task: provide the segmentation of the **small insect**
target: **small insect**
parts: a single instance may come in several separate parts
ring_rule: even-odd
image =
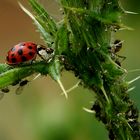
[[[52,55],[54,51],[52,48],[46,48],[45,46],[33,43],[34,42],[23,42],[21,43],[20,43],[16,45],[8,51],[8,56],[6,57],[7,63],[7,64],[12,65],[16,65],[26,62],[30,62],[36,59],[37,55],[41,57],[43,60],[48,61],[49,59]]]
[[[114,42],[114,53],[115,53],[119,52],[122,48],[122,43],[124,42],[118,39],[117,38]]]
[[[4,96],[4,95],[10,91],[8,87],[4,87],[6,88],[2,88],[0,91],[0,101]]]
[[[20,95],[22,92],[24,88],[28,83],[29,81],[25,79],[25,80],[20,81],[19,83],[19,87],[17,88],[15,93],[17,94],[15,95]]]
[[[127,57],[123,56],[117,54],[122,48],[122,43],[124,42],[118,39],[116,39],[113,44],[111,48],[111,53],[112,57],[116,63],[120,66],[121,66],[121,62],[125,60],[126,58]],[[122,60],[120,60],[121,57]]]
[[[15,95],[20,95],[22,92],[24,88],[28,83],[29,81],[25,79],[26,80],[19,81],[13,84],[12,86],[18,86],[16,89],[15,93],[17,94]],[[11,90],[7,87],[0,89],[0,100],[3,99],[4,95],[10,91]]]

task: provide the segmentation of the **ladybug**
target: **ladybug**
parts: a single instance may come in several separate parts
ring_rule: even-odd
[[[33,43],[34,42],[24,42],[20,43],[16,45],[8,51],[8,56],[6,57],[7,63],[7,64],[12,65],[16,65],[26,62],[32,61],[36,59],[36,58],[38,54],[43,60],[47,60],[53,52],[53,49],[49,48],[46,48],[45,46]]]

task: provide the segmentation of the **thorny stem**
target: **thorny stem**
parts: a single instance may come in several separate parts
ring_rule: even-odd
[[[139,115],[138,110],[134,103],[130,98],[128,92],[130,90],[129,85],[133,82],[139,78],[139,77],[127,83],[124,78],[127,74],[126,70],[122,68],[120,58],[117,54],[122,44],[121,40],[117,45],[112,45],[115,41],[114,34],[123,28],[129,29],[121,23],[121,15],[128,13],[133,13],[124,10],[118,0],[61,0],[60,3],[63,9],[63,20],[57,23],[53,20],[44,8],[35,0],[29,0],[30,3],[35,13],[35,16],[20,4],[21,8],[32,18],[41,34],[48,46],[54,48],[54,55],[49,63],[43,62],[34,64],[30,66],[25,66],[18,68],[10,68],[6,65],[2,64],[0,66],[0,87],[2,88],[9,85],[18,80],[20,80],[30,75],[34,72],[40,73],[43,75],[49,74],[52,78],[59,83],[67,98],[67,94],[60,80],[61,71],[64,69],[68,71],[72,71],[75,75],[80,81],[80,85],[93,91],[96,95],[96,100],[91,109],[96,118],[103,123],[108,131],[109,139],[112,140],[140,140],[140,127],[138,119]],[[26,69],[31,69],[27,74]],[[19,74],[18,79],[15,79]]]
[[[68,40],[68,44],[67,48],[64,53],[63,51],[64,59],[63,63],[66,69],[74,72],[76,77],[78,77],[82,82],[83,86],[93,90],[96,94],[97,99],[92,108],[95,113],[96,118],[104,123],[109,132],[109,136],[110,140],[140,140],[140,128],[138,120],[138,110],[135,105],[130,98],[128,94],[128,87],[130,83],[134,81],[128,82],[125,81],[124,78],[126,74],[126,70],[121,67],[121,62],[118,55],[116,54],[117,50],[113,51],[116,46],[122,45],[122,40],[117,44],[112,45],[115,39],[112,35],[120,29],[125,27],[121,22],[120,18],[125,11],[120,6],[119,0],[88,0],[90,1],[84,0],[75,1],[73,0],[69,1],[65,0],[61,0],[61,3],[64,9],[65,27],[68,32],[67,36]],[[139,77],[135,79],[136,81]],[[111,51],[108,49],[111,48]]]

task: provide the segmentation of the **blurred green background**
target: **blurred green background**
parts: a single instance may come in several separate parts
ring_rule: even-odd
[[[107,140],[107,132],[102,124],[95,119],[93,114],[89,114],[82,109],[84,107],[90,108],[92,104],[91,103],[94,99],[95,94],[86,89],[79,87],[73,91],[69,93],[69,98],[67,101],[65,97],[60,95],[61,91],[60,87],[49,77],[41,77],[31,82],[28,86],[26,86],[23,92],[20,96],[16,96],[15,93],[16,88],[11,87],[10,93],[5,95],[5,96],[0,102],[0,140]],[[1,0],[0,7],[0,20],[1,18],[0,27],[0,63],[5,63],[5,57],[8,50],[14,45],[20,42],[25,41],[32,41],[43,44],[43,42],[40,38],[40,36],[35,27],[32,23],[32,20],[20,9],[16,0]],[[116,38],[124,40],[123,47],[120,53],[128,58],[123,62],[123,67],[128,70],[131,70],[140,68],[140,14],[136,15],[127,15],[123,17],[123,22],[134,29],[133,31],[123,30],[116,34]],[[60,18],[60,14],[59,7],[55,0],[40,0],[44,5],[53,17],[57,20]],[[128,10],[140,13],[140,1],[136,0],[131,1],[125,0],[121,0],[124,8]],[[78,80],[71,74],[73,73],[63,72],[62,77],[62,81],[66,89],[67,89],[74,85]],[[140,93],[139,95],[140,87],[140,79],[131,86],[136,86],[136,89],[130,93],[131,97],[135,102],[140,110]],[[140,74],[140,70],[139,72],[128,73],[127,80],[131,80]],[[20,0],[25,6],[29,7],[27,0]]]

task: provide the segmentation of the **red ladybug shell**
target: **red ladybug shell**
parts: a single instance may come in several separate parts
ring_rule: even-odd
[[[37,52],[37,45],[35,43],[31,42],[24,42],[20,43],[16,45],[8,51],[8,55],[6,59],[7,59],[7,64],[11,65],[15,65],[18,64],[32,60],[34,60],[36,58]]]

